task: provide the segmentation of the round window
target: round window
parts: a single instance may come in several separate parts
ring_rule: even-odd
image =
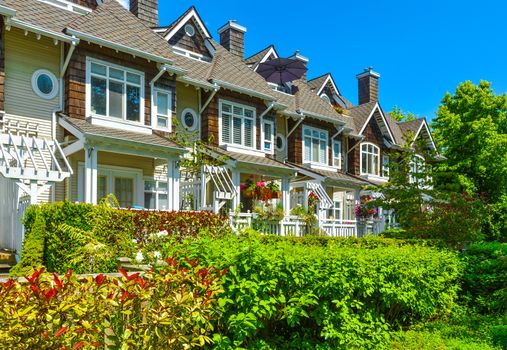
[[[58,81],[55,75],[51,72],[45,69],[41,69],[34,72],[32,76],[32,88],[37,95],[45,99],[53,99],[57,95],[58,91]]]
[[[285,148],[286,141],[284,136],[281,134],[277,134],[276,139],[276,149],[279,151],[283,151]]]
[[[183,112],[181,116],[181,120],[184,127],[188,129],[189,131],[193,131],[197,129],[198,125],[198,120],[197,115],[193,109],[188,108],[183,111]]]
[[[195,34],[195,29],[191,24],[187,24],[187,26],[186,24],[184,28],[186,35],[187,35],[191,37],[193,37]]]

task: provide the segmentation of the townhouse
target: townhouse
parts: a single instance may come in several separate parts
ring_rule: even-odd
[[[273,45],[248,58],[244,57],[246,27],[229,20],[219,29],[217,42],[195,8],[191,7],[170,25],[158,26],[158,0],[130,1],[130,12],[114,0],[3,0],[0,4],[0,142],[0,211],[1,215],[0,246],[18,250],[23,236],[19,218],[29,204],[66,200],[95,204],[112,192],[122,207],[156,210],[210,210],[231,214],[235,225],[250,225],[256,205],[282,208],[283,218],[269,227],[268,232],[279,234],[303,234],[301,219],[291,213],[299,206],[307,209],[312,199],[320,230],[332,236],[354,236],[365,232],[359,231],[354,209],[359,200],[363,186],[389,181],[389,150],[400,146],[408,130],[415,139],[423,138],[434,148],[429,127],[423,119],[400,124],[380,107],[378,100],[378,74],[369,68],[358,75],[358,104],[354,105],[341,94],[330,73],[308,81],[305,75],[299,80],[280,85],[268,83],[256,71],[260,63],[280,56]],[[251,187],[269,186],[272,190],[266,199],[251,195]],[[203,154],[197,168],[187,165],[195,152]],[[376,231],[382,230],[387,214],[381,213],[377,219]],[[307,64],[309,60],[296,51],[291,58]]]

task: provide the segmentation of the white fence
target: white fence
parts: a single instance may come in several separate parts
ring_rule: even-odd
[[[24,227],[21,223],[21,220],[25,213],[30,203],[29,198],[25,196],[18,199],[20,190],[14,181],[0,176],[0,248],[15,250],[18,254],[20,253],[24,236]]]

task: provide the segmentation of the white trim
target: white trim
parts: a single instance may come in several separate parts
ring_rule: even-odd
[[[321,166],[329,166],[329,156],[328,152],[329,142],[329,134],[327,130],[307,125],[303,125],[301,132],[302,132],[301,136],[302,148],[302,160],[304,164],[307,164]],[[312,135],[310,136],[313,140],[313,131],[317,131],[319,133],[324,132],[326,136],[325,138],[326,143],[325,154],[325,162],[323,163],[317,160],[305,161],[305,132],[306,128],[310,130]],[[320,154],[320,141],[324,141],[319,137],[319,156]],[[309,148],[311,149],[312,144]]]
[[[167,41],[173,36],[192,18],[196,21],[205,37],[207,38],[211,38],[210,34],[204,25],[194,8],[192,8],[190,12],[184,17],[180,20],[178,24],[173,28],[171,30],[164,38]]]
[[[149,126],[138,124],[140,123],[127,121],[121,119],[98,115],[93,115],[87,119],[92,125],[128,131],[141,133],[145,134],[150,135],[152,134],[152,130]]]
[[[332,167],[334,167],[338,169],[340,169],[342,168],[343,156],[343,145],[342,140],[335,140],[333,137],[332,140]],[[337,167],[334,163],[335,157],[336,156],[334,148],[335,143],[338,144],[340,144],[339,160],[339,164]]]
[[[196,31],[193,25],[192,24],[187,22],[184,27],[185,34],[190,37],[191,37],[195,36],[196,32]]]
[[[238,153],[255,156],[261,157],[265,157],[265,153],[256,149],[252,149],[235,145],[225,144],[221,146],[226,150],[232,152]]]
[[[359,153],[360,159],[360,174],[361,176],[365,175],[370,177],[381,178],[382,173],[380,157],[381,159],[381,156],[380,147],[370,142],[362,142],[360,145]],[[378,173],[378,175],[372,173],[364,172],[363,171],[363,156],[362,158],[363,150],[363,146],[373,146],[373,149],[378,151],[377,167]],[[375,155],[375,152],[373,153],[366,151],[367,154],[372,156]]]
[[[153,129],[162,131],[171,132],[172,130],[172,115],[173,105],[172,107],[173,99],[173,90],[164,89],[156,87],[152,83],[151,106],[152,106],[151,111],[151,125]],[[159,112],[158,114],[157,93],[168,94],[168,106],[167,117],[168,119],[166,128],[158,126],[158,118]]]
[[[273,120],[261,119],[261,150],[267,154],[273,155],[275,150],[276,145],[275,144],[275,123]],[[271,150],[267,150],[264,148],[264,144],[266,140],[265,137],[265,124],[270,124],[271,126],[271,140],[267,141],[271,143]]]
[[[74,42],[79,43],[79,39],[60,33],[48,30],[45,28],[33,25],[33,24],[22,21],[16,18],[8,17],[5,21],[6,30],[10,30],[11,26],[24,30],[30,31],[35,33],[38,35],[43,35],[51,38],[69,43],[73,43]]]
[[[87,56],[86,59],[86,90],[85,94],[86,106],[86,116],[92,117],[92,124],[94,124],[93,120],[96,119],[96,125],[100,124],[103,126],[117,128],[124,128],[125,125],[131,131],[140,131],[146,128],[145,123],[145,76],[144,72],[114,64],[106,61],[100,60]],[[123,92],[123,114],[121,119],[104,115],[95,114],[91,112],[91,75],[92,77],[91,66],[92,63],[103,65],[109,68],[121,70],[127,73],[129,72],[140,76],[140,84],[128,83],[126,79],[122,82],[125,86],[129,84],[135,86],[139,87],[140,101],[139,109],[140,109],[139,121],[130,121],[126,119],[127,108],[126,107],[126,91]],[[106,113],[108,112],[109,100],[109,86],[106,86]],[[109,75],[105,78],[108,83],[110,79]],[[147,131],[143,133],[151,133],[151,130]],[[105,121],[108,125],[103,125]],[[118,125],[114,125],[116,122]]]
[[[334,84],[334,79],[333,79],[331,74],[328,74],[328,76],[317,92],[318,95],[321,95],[322,91],[329,81],[330,81],[334,89],[336,94],[339,95],[340,95],[339,91],[337,88],[335,82]]]
[[[287,140],[285,136],[281,133],[277,133],[275,137],[275,148],[278,152],[282,152],[285,151],[287,144]],[[282,145],[283,146],[279,147],[278,146],[277,140],[279,136],[282,141]]]
[[[229,20],[226,24],[219,28],[217,32],[220,34],[224,31],[230,28],[232,28],[244,33],[248,32],[247,31],[247,28],[243,26],[238,24],[235,20]]]
[[[269,56],[270,57],[272,53],[275,57],[275,58],[279,58],[279,56],[274,46],[271,46],[270,48],[260,61],[256,63],[256,67],[254,69],[255,72],[260,64],[266,62]]]
[[[220,80],[217,80],[213,79],[212,82],[218,85],[223,88],[233,91],[234,91],[254,97],[257,97],[264,100],[269,101],[277,101],[275,100],[277,99],[272,96],[262,93],[256,91],[249,88],[242,87],[237,85]]]
[[[330,97],[325,93],[322,93],[320,96],[321,99],[327,103],[331,105],[332,105]]]
[[[93,11],[91,9],[65,0],[38,0],[41,2],[49,4],[53,6],[67,10],[76,13],[81,14],[85,14],[90,13]]]
[[[143,176],[143,208],[150,210],[169,210],[171,198],[170,200],[169,196],[169,190],[170,182],[167,176],[163,177],[159,176]],[[155,194],[155,208],[146,208],[146,202],[144,196],[148,193]],[[167,207],[165,208],[160,206],[160,202],[159,195],[167,195]],[[146,182],[148,181],[155,182],[155,188],[152,190],[146,190]],[[164,183],[168,186],[166,190],[160,189],[159,183]]]
[[[335,171],[340,170],[340,168],[334,166],[324,165],[320,163],[317,163],[312,162],[308,163],[303,163],[307,165],[312,169],[328,171],[337,172]]]
[[[197,113],[194,109],[190,108],[185,108],[182,112],[180,116],[180,121],[183,127],[185,127],[188,131],[193,132],[200,128],[200,121]],[[194,126],[190,127],[185,123],[185,116],[187,113],[191,113],[195,120]]]
[[[32,75],[31,81],[32,85],[32,91],[40,97],[47,100],[51,100],[55,98],[59,91],[59,83],[54,73],[46,69],[37,69]],[[41,91],[38,86],[38,78],[42,75],[47,75],[50,79],[53,85],[51,92],[47,94]]]
[[[425,127],[428,134],[434,150],[438,150],[437,149],[432,136],[429,128],[425,119],[423,119],[423,121],[417,132],[414,137],[412,144],[416,141],[419,135],[422,130],[423,126]]]
[[[236,149],[255,151],[259,152],[256,146],[256,137],[257,125],[256,123],[257,119],[256,112],[257,112],[255,107],[238,103],[223,99],[219,99],[219,145],[225,145],[229,148],[231,147]],[[253,130],[252,143],[252,147],[248,147],[243,145],[238,145],[233,142],[233,134],[230,135],[231,139],[230,142],[225,143],[222,139],[222,107],[224,103],[230,105],[231,105],[231,130],[233,129],[234,107],[242,108],[243,109],[247,109],[253,112],[252,124]],[[241,132],[242,140],[245,141],[244,127],[243,126],[244,124],[243,119],[247,117],[242,116],[242,123]]]
[[[383,154],[382,157],[382,162],[381,177],[386,178],[388,179],[390,175],[390,156],[387,154]],[[386,169],[387,175],[386,177],[384,174],[384,170]],[[387,168],[383,168],[386,166],[385,161],[387,158]]]
[[[363,125],[358,135],[362,135],[366,127],[373,116],[377,108],[379,110],[380,114],[385,125],[388,131],[390,137],[394,145],[395,143],[396,145],[396,141],[394,138],[386,119],[384,114],[381,109],[378,103],[377,101],[365,123]]]
[[[212,59],[202,54],[198,53],[185,49],[182,48],[178,46],[172,46],[172,49],[175,54],[189,58],[207,63],[211,63]]]

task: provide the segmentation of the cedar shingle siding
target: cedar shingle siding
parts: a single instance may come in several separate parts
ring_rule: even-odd
[[[229,28],[223,31],[220,35],[220,44],[232,53],[242,59],[244,58],[244,33],[233,28]]]
[[[370,76],[366,76],[359,78],[358,83],[359,105],[370,102],[378,101],[378,78]]]
[[[130,0],[130,11],[136,16],[144,22],[147,26],[152,27],[158,27],[158,0]]]
[[[170,45],[179,47],[205,56],[211,58],[207,49],[205,43],[204,39],[201,34],[198,30],[198,26],[193,19],[188,22],[183,26],[170,38],[169,43]],[[185,25],[190,24],[195,28],[195,34],[192,38],[185,33]]]
[[[66,73],[65,95],[66,101],[66,108],[65,113],[70,117],[83,119],[86,118],[85,104],[86,92],[86,56],[98,59],[124,67],[138,70],[145,73],[145,97],[144,101],[145,109],[145,125],[151,125],[151,93],[150,82],[159,72],[154,62],[150,63],[144,59],[134,58],[130,55],[115,51],[104,47],[100,48],[92,44],[90,45],[86,44],[76,48]],[[175,100],[176,96],[175,89],[176,85],[175,78],[165,74],[157,80],[157,87],[172,90],[173,108],[173,113],[176,109],[176,105]]]

